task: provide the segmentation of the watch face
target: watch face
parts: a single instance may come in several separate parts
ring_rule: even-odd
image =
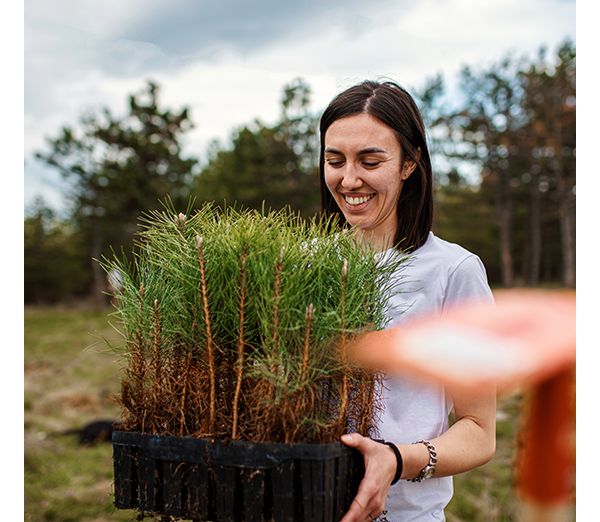
[[[428,479],[432,477],[435,470],[435,468],[433,467],[429,467],[424,471],[423,476],[424,479]]]

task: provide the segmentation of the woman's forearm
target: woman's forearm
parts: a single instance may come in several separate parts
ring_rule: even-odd
[[[483,394],[479,393],[475,398],[464,395],[455,397],[455,402],[458,398],[458,407],[455,405],[457,415],[462,414],[452,426],[442,435],[429,441],[435,448],[437,455],[437,462],[434,477],[448,476],[464,472],[484,464],[493,457],[495,450],[495,405],[496,401],[495,390]],[[429,462],[429,452],[425,444],[397,444],[403,459],[403,472],[401,478],[410,479],[419,475],[421,471]]]

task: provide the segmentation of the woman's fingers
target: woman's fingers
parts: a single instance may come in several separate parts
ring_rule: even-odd
[[[358,449],[364,456],[365,446],[365,441],[370,441],[370,440],[357,433],[353,433],[349,434],[345,434],[341,436],[341,441],[346,445]]]
[[[392,452],[389,448],[357,433],[353,433],[341,436],[343,443],[358,450],[362,453],[365,463],[365,476],[361,482],[357,494],[348,511],[340,522],[361,522],[374,520],[383,510],[385,506],[385,499],[389,485],[389,479],[380,473],[384,466],[384,461],[390,456],[386,456],[386,452]]]
[[[354,499],[349,509],[340,522],[351,522],[364,521],[366,516],[368,513],[361,503],[357,495]]]
[[[369,493],[363,486],[363,481],[348,511],[340,521],[341,522],[361,522],[374,520],[381,512],[383,508],[379,509],[380,503],[377,502],[376,496],[369,498]]]

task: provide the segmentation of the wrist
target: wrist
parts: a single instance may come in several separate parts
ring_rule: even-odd
[[[404,444],[398,446],[403,458],[404,464],[404,468],[400,478],[403,480],[410,480],[418,477],[423,469],[429,463],[429,453],[427,448],[422,444]]]
[[[412,482],[420,482],[424,480],[432,478],[435,473],[437,464],[437,453],[435,448],[431,442],[426,440],[419,440],[415,442],[414,441],[413,446],[424,446],[427,450],[427,456],[428,458],[427,463],[414,478],[408,480]]]
[[[394,485],[400,480],[403,470],[403,458],[397,446],[391,442],[389,442],[382,440],[374,440],[383,445],[389,446],[387,452],[390,457],[390,476],[392,477],[390,481],[390,485]]]

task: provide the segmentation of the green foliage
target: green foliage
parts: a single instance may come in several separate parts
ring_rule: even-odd
[[[82,222],[99,218],[104,222],[131,226],[131,221],[135,221],[140,212],[157,207],[157,200],[168,195],[178,204],[188,198],[188,187],[196,160],[192,158],[183,159],[181,149],[181,136],[193,127],[187,107],[177,112],[160,108],[158,104],[159,86],[149,81],[145,90],[140,93],[129,96],[129,112],[125,117],[117,118],[105,107],[99,116],[83,116],[78,130],[65,126],[57,137],[48,140],[49,150],[37,153],[37,157],[56,169],[73,184],[70,196],[74,213]]]
[[[449,173],[448,183],[439,185],[435,193],[435,217],[434,230],[436,234],[446,240],[460,245],[481,257],[485,265],[489,281],[499,281],[501,277],[499,231],[493,215],[493,206],[481,191]]]
[[[344,355],[339,353],[345,341],[356,333],[382,325],[388,273],[398,268],[403,258],[398,256],[385,265],[378,262],[374,252],[358,248],[351,235],[335,229],[334,223],[316,220],[307,222],[288,211],[266,213],[228,209],[222,215],[208,205],[189,217],[171,212],[152,212],[145,217],[134,264],[117,260],[106,262],[105,269],[121,271],[124,281],[123,290],[116,295],[116,304],[126,340],[125,351],[131,358],[128,389],[133,389],[142,374],[150,378],[149,389],[157,385],[158,373],[168,366],[177,367],[181,359],[198,361],[199,371],[207,373],[206,379],[219,381],[219,434],[227,432],[236,372],[240,371],[248,384],[245,419],[248,436],[276,439],[333,437],[331,429],[344,429],[345,425],[336,424],[341,402],[341,383],[352,370],[343,363]],[[179,418],[167,412],[165,421],[157,424],[161,430],[175,430]],[[289,419],[278,419],[289,414],[293,417],[303,411],[306,417],[294,420],[305,427],[282,428]],[[261,421],[270,431],[264,435],[253,416],[258,411],[270,411]],[[364,410],[350,412],[354,423],[370,421]],[[186,425],[206,422],[206,416],[198,420],[190,410]],[[198,412],[210,409],[205,395],[199,397]],[[144,362],[156,372],[133,369]],[[357,386],[362,386],[362,371],[352,378]],[[241,345],[243,349],[243,369],[237,362]]]
[[[287,346],[279,346],[283,353],[293,353],[303,344],[306,307],[312,303],[316,310],[312,331],[316,339],[328,339],[338,332],[342,263],[345,258],[349,266],[346,299],[347,314],[345,329],[352,332],[381,321],[376,278],[383,269],[377,269],[374,258],[360,251],[347,233],[330,234],[328,223],[315,220],[307,222],[286,211],[267,213],[237,211],[230,208],[221,214],[206,206],[184,221],[166,211],[149,213],[143,223],[135,269],[119,263],[110,266],[125,274],[125,288],[119,296],[119,312],[133,322],[124,321],[130,334],[142,329],[145,337],[151,338],[153,301],[158,298],[163,333],[177,333],[177,338],[191,346],[206,340],[197,338],[192,325],[192,309],[200,303],[201,286],[196,237],[202,237],[206,259],[206,275],[213,333],[225,345],[235,344],[238,329],[240,260],[244,250],[249,254],[246,264],[247,292],[252,300],[246,307],[246,334],[260,345],[268,344],[272,332],[274,300],[274,265],[283,251],[282,285],[279,300],[281,339]],[[140,284],[145,288],[142,313],[143,325],[137,324]]]
[[[81,236],[69,222],[58,220],[42,200],[38,198],[24,222],[24,298],[26,303],[39,302],[51,303],[56,302],[63,302],[78,296],[85,296],[89,290],[91,275],[88,269],[88,261],[85,255]]]

